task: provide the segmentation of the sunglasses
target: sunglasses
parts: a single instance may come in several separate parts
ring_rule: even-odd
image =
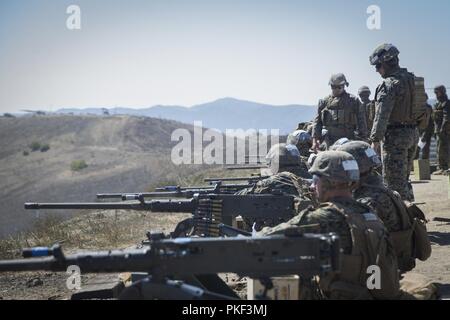
[[[339,86],[337,86],[331,85],[331,88],[334,89],[342,89],[345,87],[343,85]]]

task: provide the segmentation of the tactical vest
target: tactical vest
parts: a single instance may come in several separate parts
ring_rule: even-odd
[[[391,199],[395,206],[397,215],[401,224],[401,230],[397,231],[389,231],[389,232],[397,257],[399,269],[403,272],[411,271],[415,266],[414,241],[413,235],[414,229],[413,227],[414,221],[410,215],[406,206],[399,196],[398,196],[392,191],[384,187],[367,184],[362,184],[363,187],[377,189],[387,194]]]
[[[447,100],[443,102],[437,102],[435,105],[435,109],[433,113],[434,120],[437,127],[436,129],[439,130],[442,125],[444,118],[444,110],[447,108],[448,111],[446,112],[450,112],[450,100]]]
[[[332,299],[393,299],[397,297],[399,293],[399,282],[398,267],[394,249],[389,239],[388,233],[382,222],[371,210],[368,206],[360,204],[361,209],[356,212],[349,213],[346,207],[337,203],[326,203],[320,206],[325,206],[344,216],[349,227],[352,241],[352,249],[350,254],[342,254],[341,261],[341,272],[337,274],[332,274],[320,279],[319,284],[323,291]],[[380,275],[380,289],[369,289],[367,285],[368,279],[371,273],[368,266],[377,266],[381,269],[378,275]]]
[[[346,129],[352,133],[356,130],[358,122],[357,117],[359,111],[358,106],[357,100],[352,98],[349,94],[345,92],[342,96],[338,97],[329,96],[322,101],[321,112],[321,118],[324,128],[328,129],[332,133],[333,129]]]
[[[413,106],[415,98],[415,79],[413,74],[408,72],[406,69],[400,69],[389,77],[393,81],[399,81],[398,87],[394,89],[397,91],[394,97],[394,106],[391,113],[389,120],[389,125],[396,125],[400,124],[405,125],[416,125],[416,120],[413,115]],[[378,101],[378,94],[383,87],[386,91],[386,81],[383,81],[383,83],[377,87],[375,95],[375,100]]]

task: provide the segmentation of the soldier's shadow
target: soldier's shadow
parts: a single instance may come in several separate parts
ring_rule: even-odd
[[[436,283],[438,288],[439,295],[441,299],[443,298],[447,299],[450,298],[450,284],[446,284]]]
[[[429,238],[431,242],[439,245],[442,246],[450,245],[450,235],[449,233],[437,232],[428,232]]]
[[[410,184],[425,184],[430,182],[431,181],[421,180],[415,180],[410,182],[412,183]]]

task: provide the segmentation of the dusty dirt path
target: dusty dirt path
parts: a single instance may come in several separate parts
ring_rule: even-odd
[[[440,290],[443,298],[450,299],[450,200],[449,177],[432,175],[431,181],[413,181],[413,187],[416,199],[416,202],[426,202],[420,206],[425,213],[429,222],[427,226],[429,236],[432,243],[432,256],[425,262],[418,261],[417,265],[414,271],[425,275],[433,281],[440,284]],[[444,218],[445,221],[438,221],[434,219]]]

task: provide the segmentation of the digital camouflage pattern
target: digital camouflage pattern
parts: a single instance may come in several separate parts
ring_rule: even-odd
[[[262,180],[258,181],[254,186],[240,190],[236,194],[242,195],[249,194],[282,194],[298,196],[305,196],[311,198],[309,189],[309,185],[307,181],[296,175],[290,172],[281,172]]]
[[[356,200],[372,208],[385,225],[389,232],[402,230],[402,223],[400,214],[391,198],[388,194],[388,190],[384,185],[381,177],[375,174],[371,174],[361,179],[359,187],[355,189],[353,195]]]
[[[317,206],[317,202],[314,195],[310,189],[310,183],[306,180],[290,172],[281,172],[259,181],[253,186],[234,193],[238,195],[255,194],[275,194],[292,195],[296,197],[295,202],[295,211],[293,215],[302,210],[310,206]],[[253,222],[251,221],[245,221],[247,225],[251,227]],[[265,222],[264,225],[274,225],[277,223],[269,223]]]
[[[367,135],[367,126],[365,112],[362,110],[360,102],[358,98],[344,91],[343,95],[336,97],[330,95],[319,101],[317,114],[314,120],[313,137],[322,141],[322,128],[327,130],[326,142],[328,147],[331,145],[337,140],[344,137],[351,139],[355,139],[357,137],[360,139],[366,139]]]
[[[393,241],[393,245],[397,253],[399,268],[402,272],[406,272],[415,267],[415,260],[412,256],[412,249],[414,245],[412,226],[412,221],[409,215],[406,207],[399,194],[386,188],[382,181],[381,177],[374,173],[367,176],[362,177],[359,185],[354,191],[353,196],[359,202],[370,207],[383,222],[390,234]]]
[[[378,86],[375,97],[375,117],[373,126],[370,137],[371,142],[377,142],[382,141],[383,178],[386,185],[391,189],[399,192],[403,199],[411,199],[411,194],[408,184],[410,159],[414,158],[417,141],[416,132],[416,125],[415,121],[412,117],[412,104],[414,85],[414,76],[405,69],[397,67],[390,71],[386,76],[382,84]]]
[[[397,128],[386,131],[385,139],[382,143],[382,154],[383,178],[384,182],[390,189],[398,192],[405,201],[412,197],[408,181],[410,172],[409,169],[410,163],[409,158],[416,146],[416,128]]]

